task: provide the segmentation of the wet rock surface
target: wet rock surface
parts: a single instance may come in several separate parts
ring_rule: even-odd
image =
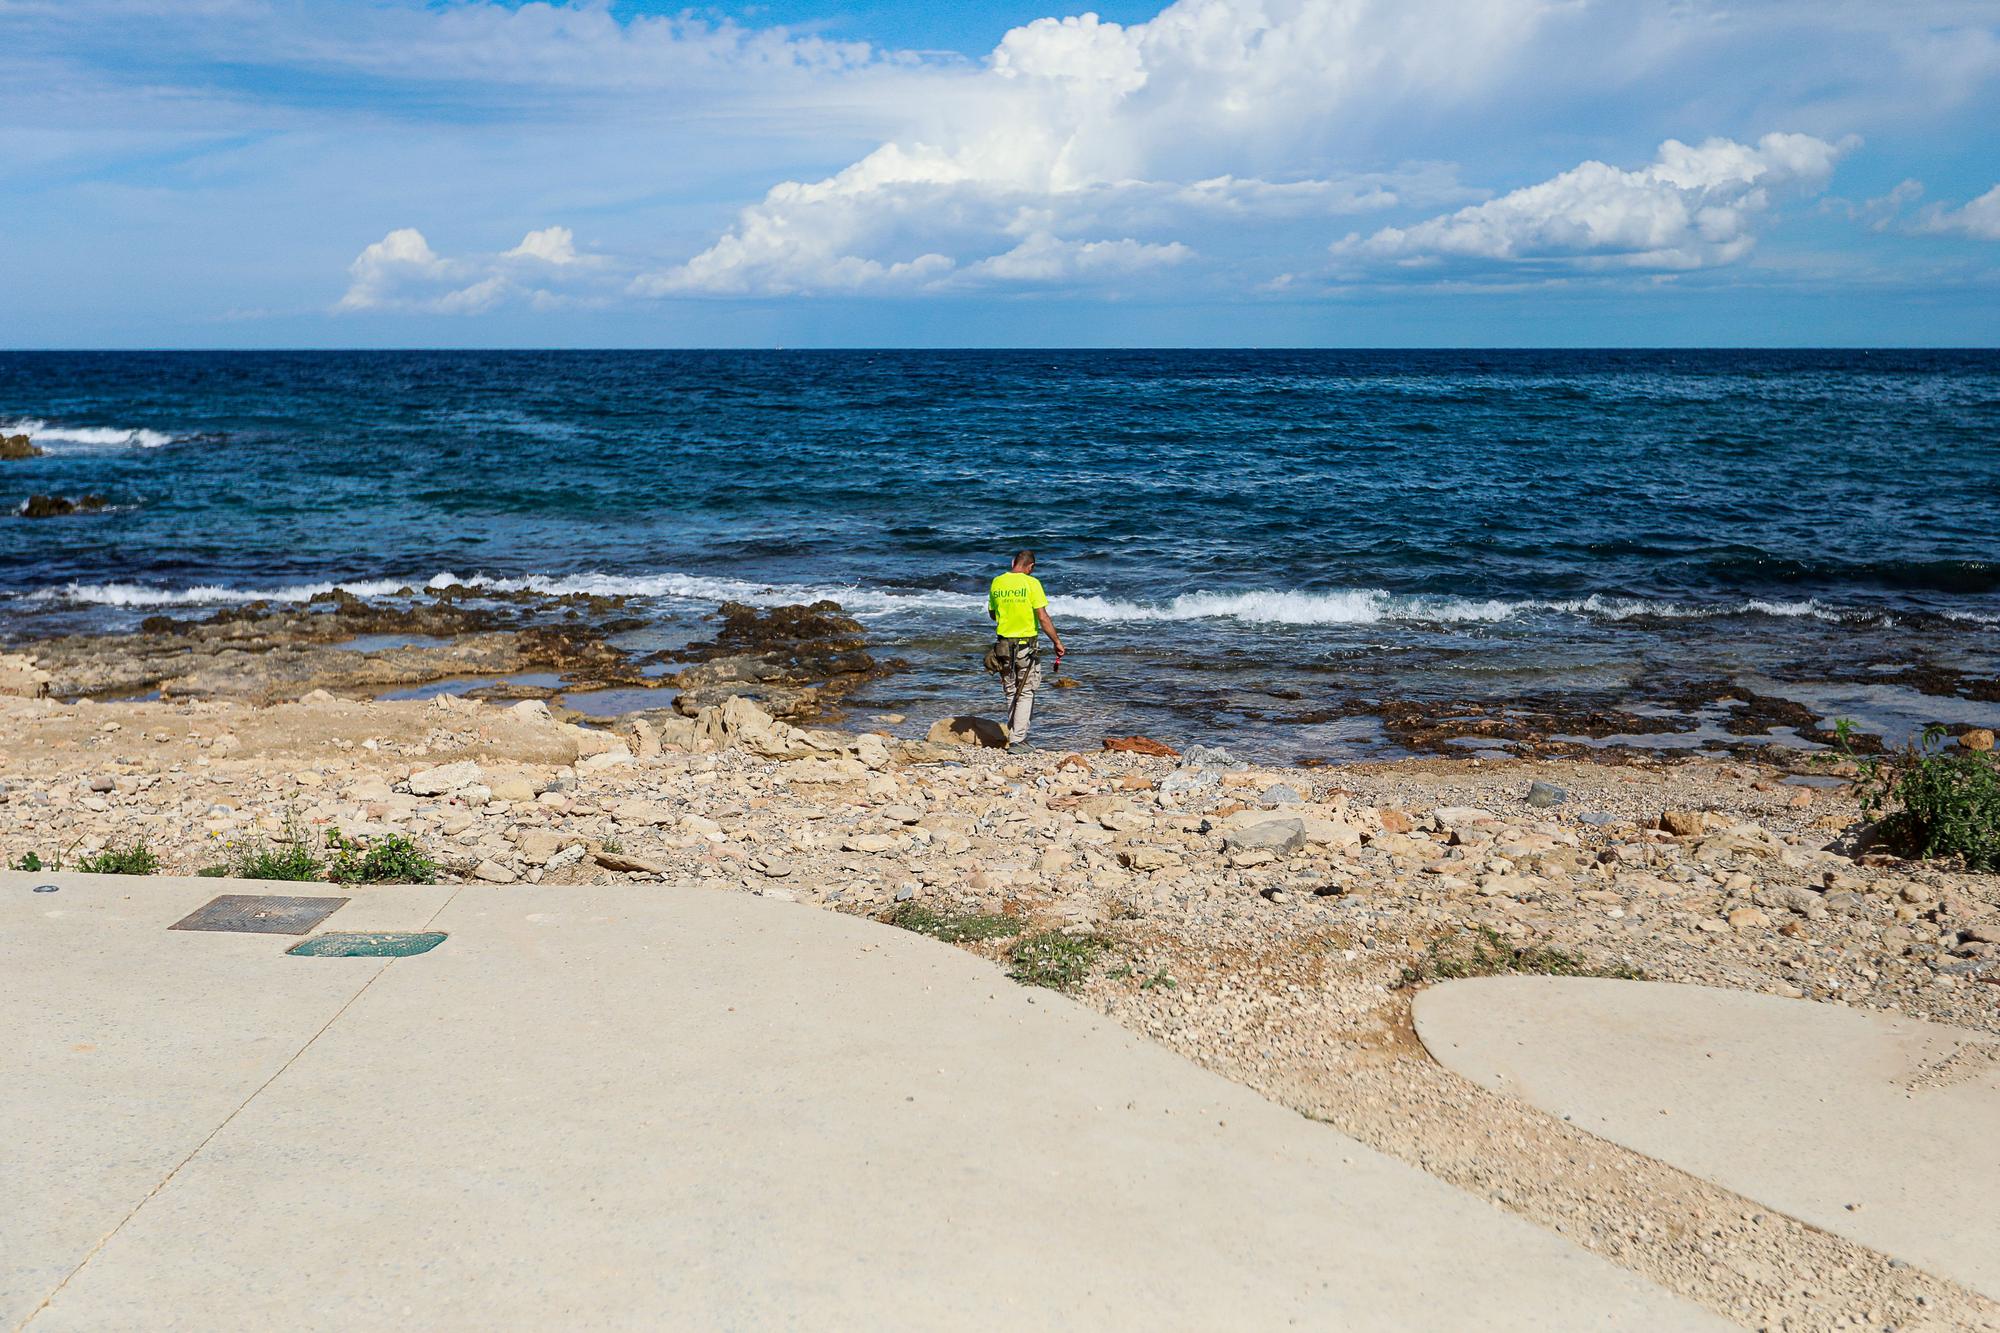
[[[24,433],[12,435],[0,435],[0,461],[15,461],[44,456],[46,451],[34,445],[30,437]]]
[[[901,667],[901,662],[878,660],[868,651],[865,628],[830,600],[811,604],[761,608],[730,602],[719,608],[720,626],[714,637],[661,656],[662,662],[691,663],[670,678],[683,693],[675,708],[690,716],[731,696],[751,698],[777,717],[800,719],[837,717],[839,702],[854,690]]]
[[[17,511],[20,517],[35,519],[57,517],[100,511],[110,503],[103,495],[89,494],[76,499],[36,494],[25,500]]]

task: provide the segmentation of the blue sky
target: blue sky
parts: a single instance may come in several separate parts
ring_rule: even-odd
[[[1074,11],[1027,3],[830,5],[797,0],[691,9],[635,0],[567,5],[324,0],[0,0],[0,346],[1365,345],[2000,345],[2000,8],[1986,0],[1757,0],[1190,0]]]

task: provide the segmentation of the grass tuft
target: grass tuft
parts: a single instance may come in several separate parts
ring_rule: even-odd
[[[1625,964],[1597,965],[1563,951],[1543,946],[1512,946],[1489,927],[1480,927],[1474,935],[1459,934],[1434,940],[1415,963],[1404,968],[1397,985],[1404,988],[1436,981],[1500,975],[1536,975],[1593,977],[1644,980],[1643,971]]]
[[[84,874],[150,875],[159,871],[160,859],[142,844],[135,843],[123,849],[107,848],[101,852],[78,861],[76,869]]]
[[[1026,924],[1013,916],[973,913],[944,913],[912,900],[898,905],[881,919],[889,924],[948,943],[970,943],[1019,935]]]
[[[1045,930],[1022,937],[1011,947],[1009,976],[1022,984],[1072,992],[1081,985],[1096,962],[1110,948],[1110,940],[1095,934],[1069,934],[1059,930]]]

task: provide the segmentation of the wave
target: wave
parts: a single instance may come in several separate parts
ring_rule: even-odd
[[[1747,616],[1817,619],[1835,623],[1888,620],[1885,613],[1831,608],[1814,599],[1782,602],[1757,599],[1707,604],[1597,595],[1576,599],[1505,599],[1393,593],[1378,588],[1317,592],[1296,590],[1194,591],[1163,601],[1132,601],[1093,595],[1051,596],[1051,614],[1075,620],[1104,623],[1223,621],[1264,625],[1327,625],[1499,623],[1533,615],[1567,615],[1614,622],[1642,619],[1692,620]],[[256,601],[300,603],[338,589],[364,598],[390,597],[406,588],[439,591],[454,587],[494,592],[666,599],[710,605],[731,601],[767,607],[831,599],[855,616],[872,617],[935,611],[977,617],[984,600],[974,594],[833,584],[785,584],[683,574],[619,575],[592,572],[565,576],[463,576],[447,571],[426,579],[362,579],[295,584],[269,588],[237,588],[214,585],[162,588],[130,583],[72,583],[27,594],[31,600],[127,608],[236,605]],[[1966,612],[1946,614],[1974,623],[1993,623],[1994,617]]]
[[[27,435],[35,445],[53,452],[64,452],[62,446],[93,448],[98,447],[126,447],[157,448],[172,443],[176,436],[145,428],[60,426],[40,419],[25,418],[11,421],[0,421],[0,435]]]

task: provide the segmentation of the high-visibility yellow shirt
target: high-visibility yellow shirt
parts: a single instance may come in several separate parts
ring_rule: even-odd
[[[989,610],[995,617],[997,633],[1001,638],[1032,639],[1039,633],[1035,612],[1047,606],[1047,599],[1041,583],[1031,575],[1010,571],[997,576],[992,582],[989,593]]]

